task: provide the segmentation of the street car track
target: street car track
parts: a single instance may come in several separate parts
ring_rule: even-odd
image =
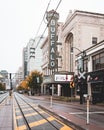
[[[16,93],[14,94],[15,98],[15,102],[16,106],[15,109],[16,113],[17,127],[19,130],[28,129],[26,130],[38,129],[43,130],[47,130],[51,129],[54,130],[73,130],[72,128],[66,125],[55,118],[51,115],[50,115],[38,107],[39,106],[35,104],[31,102],[30,103],[30,99],[25,98],[19,94]]]
[[[4,93],[6,94],[1,94],[0,97],[0,106],[3,102],[4,100],[5,102],[8,96],[8,93]]]

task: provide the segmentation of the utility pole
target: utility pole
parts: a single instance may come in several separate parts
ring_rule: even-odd
[[[80,88],[80,104],[83,104],[83,96],[84,84],[85,80],[84,82],[85,78],[84,65],[84,59],[86,56],[86,52],[85,51],[81,51],[81,50],[75,47],[71,47],[71,52],[73,55],[73,50],[74,48],[78,50],[82,55],[81,60],[82,58],[82,68],[81,66],[79,73],[78,71],[79,74],[79,76],[78,79],[79,77],[78,84]]]

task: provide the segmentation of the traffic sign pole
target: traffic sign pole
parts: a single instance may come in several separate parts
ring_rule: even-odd
[[[89,124],[89,95],[87,95],[87,124]]]
[[[79,76],[78,77],[80,81],[80,104],[83,104],[83,87],[84,89],[83,83],[86,78],[85,76],[85,72],[79,72]]]
[[[73,92],[73,88],[71,88],[71,101],[72,103],[72,98]]]
[[[52,108],[53,100],[54,88],[54,84],[52,84],[52,89],[51,87],[52,91],[50,102],[50,108]]]

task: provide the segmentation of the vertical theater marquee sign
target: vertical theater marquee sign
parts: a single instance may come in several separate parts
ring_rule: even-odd
[[[57,51],[57,42],[56,44],[57,40],[57,22],[59,18],[59,14],[53,10],[52,10],[48,12],[47,13],[48,28],[48,34],[49,48],[49,68],[52,69],[56,69],[58,66],[56,53]]]

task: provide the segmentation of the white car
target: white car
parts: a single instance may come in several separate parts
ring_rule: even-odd
[[[4,92],[2,91],[0,91],[0,94],[4,94]]]

